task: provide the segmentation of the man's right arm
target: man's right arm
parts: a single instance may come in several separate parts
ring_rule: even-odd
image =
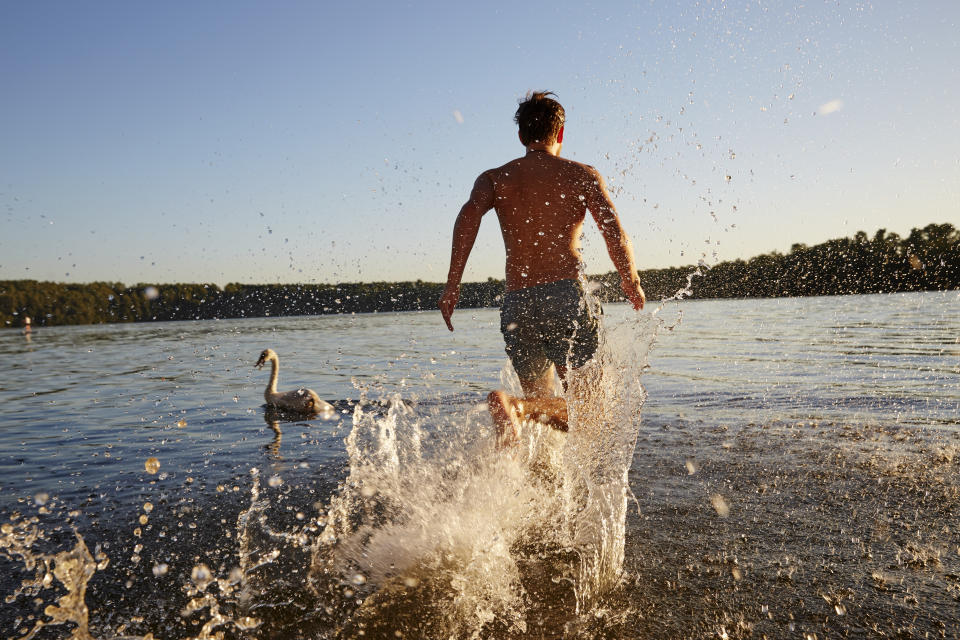
[[[446,287],[438,305],[449,330],[453,331],[451,317],[459,298],[460,285],[466,263],[475,241],[483,215],[494,206],[494,192],[492,180],[484,173],[477,178],[469,199],[462,207],[455,223],[453,236],[451,258]]]
[[[609,255],[620,276],[623,290],[635,309],[642,309],[645,302],[645,295],[640,284],[631,242],[619,219],[602,177],[593,167],[588,167],[591,186],[586,190],[589,195],[586,204],[605,241]]]

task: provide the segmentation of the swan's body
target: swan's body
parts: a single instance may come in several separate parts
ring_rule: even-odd
[[[284,392],[278,392],[277,387],[279,364],[278,355],[271,349],[266,349],[261,354],[255,366],[261,369],[266,362],[271,362],[272,367],[270,380],[263,394],[267,405],[273,406],[285,411],[315,415],[335,412],[333,406],[319,398],[315,392],[305,388]]]

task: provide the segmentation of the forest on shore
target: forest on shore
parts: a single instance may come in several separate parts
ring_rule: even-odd
[[[214,284],[138,284],[132,287],[117,283],[68,284],[27,280],[0,281],[0,327],[22,327],[27,316],[35,326],[130,322],[427,310],[434,310],[445,284],[420,281],[325,284],[229,284],[222,288]],[[851,238],[834,239],[812,246],[794,244],[789,253],[770,252],[750,259],[640,271],[641,283],[650,301],[679,295],[698,299],[835,295],[960,289],[960,230],[947,223],[914,228],[906,238],[879,228],[872,236],[860,231]],[[463,283],[459,306],[466,308],[499,306],[505,281],[491,278],[485,282]],[[613,271],[588,278],[600,284],[594,294],[605,302],[624,301],[618,275]]]

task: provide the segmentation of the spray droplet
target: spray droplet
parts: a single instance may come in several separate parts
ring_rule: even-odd
[[[351,582],[355,585],[361,585],[365,584],[366,580],[365,576],[361,574],[357,573],[351,577]]]
[[[148,513],[152,512],[153,508],[153,504],[149,502],[145,502],[142,508],[147,513]]]
[[[147,473],[151,474],[155,474],[159,471],[160,467],[160,461],[155,457],[149,457],[145,462],[144,466]]]
[[[203,591],[212,580],[212,575],[209,568],[204,564],[199,564],[194,566],[191,573],[191,580]]]
[[[187,421],[184,419],[180,419],[175,425],[179,428],[183,428],[187,426]]]
[[[698,469],[694,460],[688,459],[685,463],[686,468],[688,473],[688,475],[692,475],[696,473]]]
[[[723,497],[718,494],[713,494],[710,499],[713,507],[721,518],[726,518],[729,514],[729,506]]]
[[[153,566],[152,571],[155,577],[159,577],[163,576],[167,574],[169,570],[168,564],[164,563],[158,563]]]
[[[405,577],[403,581],[404,585],[411,588],[418,586],[419,580],[413,577]]]
[[[277,475],[272,475],[268,480],[268,485],[275,488],[280,486],[284,483],[281,477]]]
[[[49,499],[49,495],[45,492],[39,492],[34,495],[34,501],[38,506],[42,506],[46,504]]]

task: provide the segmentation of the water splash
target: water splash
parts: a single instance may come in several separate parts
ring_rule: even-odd
[[[568,395],[570,431],[566,436],[532,421],[521,429],[521,446],[506,454],[495,452],[493,434],[483,405],[472,406],[452,416],[449,411],[415,411],[396,395],[378,412],[364,402],[356,406],[346,448],[351,462],[348,477],[326,511],[324,531],[313,544],[311,582],[335,628],[369,631],[388,627],[433,636],[477,637],[493,628],[509,635],[527,632],[529,608],[551,591],[572,590],[579,614],[586,616],[619,581],[624,557],[625,522],[629,489],[627,480],[645,395],[640,379],[658,324],[651,316],[639,316],[608,331],[594,360],[570,376]],[[502,377],[512,392],[519,388],[507,370]]]
[[[7,605],[22,597],[40,598],[44,591],[60,593],[56,601],[44,607],[43,612],[45,619],[36,620],[31,628],[23,633],[22,638],[33,638],[45,628],[50,627],[72,628],[70,637],[76,640],[93,640],[89,628],[89,612],[86,602],[86,592],[88,583],[97,570],[105,568],[110,560],[98,549],[92,555],[80,533],[75,533],[76,544],[72,549],[50,554],[36,552],[36,547],[45,537],[35,518],[29,518],[6,523],[0,527],[0,556],[22,563],[27,576],[23,578],[19,587],[5,599]]]

